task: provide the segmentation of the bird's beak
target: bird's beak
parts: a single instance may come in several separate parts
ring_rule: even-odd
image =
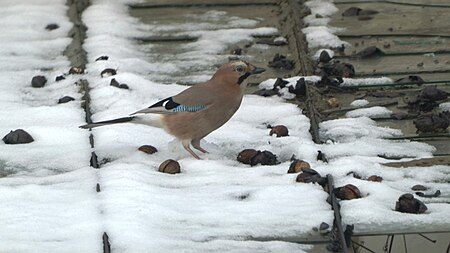
[[[259,74],[264,72],[266,70],[263,68],[256,67],[249,73],[253,75],[255,74]]]

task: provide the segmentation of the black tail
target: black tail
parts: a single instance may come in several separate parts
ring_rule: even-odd
[[[124,118],[119,118],[111,120],[97,122],[84,125],[78,127],[85,129],[88,129],[97,127],[107,125],[115,124],[124,123],[132,121],[135,117],[122,117]]]

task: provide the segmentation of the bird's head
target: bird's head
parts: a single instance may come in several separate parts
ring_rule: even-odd
[[[234,60],[236,61],[231,61],[221,66],[218,70],[214,75],[212,79],[221,80],[226,82],[227,84],[240,86],[245,87],[244,81],[251,75],[257,74],[261,73],[265,71],[265,69],[256,67],[248,62],[241,60]]]

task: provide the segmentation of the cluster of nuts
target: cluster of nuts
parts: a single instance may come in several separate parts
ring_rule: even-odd
[[[242,163],[251,165],[252,166],[259,164],[264,165],[275,165],[279,163],[276,156],[272,152],[268,151],[261,151],[253,149],[245,149],[238,154],[237,160]]]
[[[291,163],[287,172],[288,173],[299,173],[296,178],[296,182],[305,183],[317,183],[323,186],[326,184],[326,178],[321,176],[318,172],[312,169],[309,163],[303,160],[292,157],[291,159]]]

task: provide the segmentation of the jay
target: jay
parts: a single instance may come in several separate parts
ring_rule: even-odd
[[[254,66],[245,61],[237,60],[222,65],[209,81],[192,86],[176,95],[162,100],[154,104],[149,107],[136,112],[127,117],[87,124],[79,127],[81,128],[88,129],[100,126],[129,122],[161,127],[167,132],[180,140],[184,148],[196,159],[201,159],[191,148],[192,147],[204,153],[208,152],[200,146],[200,141],[209,134],[223,125],[233,116],[240,106],[246,86],[245,79],[251,75],[264,72],[266,70]],[[143,117],[143,114],[156,114],[160,116],[149,118]]]

